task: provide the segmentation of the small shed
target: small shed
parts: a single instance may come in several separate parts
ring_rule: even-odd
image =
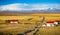
[[[54,26],[54,21],[47,21],[46,24],[48,26]]]
[[[60,20],[56,20],[57,24],[60,24]]]
[[[18,23],[20,21],[16,20],[9,20],[11,24],[12,23]]]
[[[43,24],[42,27],[46,27],[46,24]]]

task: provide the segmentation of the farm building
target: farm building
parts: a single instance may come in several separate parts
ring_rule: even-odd
[[[54,21],[47,21],[46,24],[48,26],[54,26],[60,24],[60,20],[56,20]]]
[[[44,27],[47,26],[51,27],[49,26],[55,26],[59,24],[60,24],[60,21],[58,20],[54,20],[56,21],[47,21],[46,24],[41,25]]]
[[[20,21],[16,20],[9,20],[10,23],[18,23]]]
[[[47,21],[46,24],[48,26],[54,26],[54,21]]]
[[[57,23],[60,24],[60,20],[56,20]]]

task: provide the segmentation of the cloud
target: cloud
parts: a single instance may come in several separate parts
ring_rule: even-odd
[[[15,4],[11,4],[5,5],[0,6],[0,11],[6,11],[7,10],[11,11],[15,11],[28,10],[44,10],[49,8],[53,9],[52,8],[60,9],[60,4],[29,4],[23,3],[25,4],[16,3]]]

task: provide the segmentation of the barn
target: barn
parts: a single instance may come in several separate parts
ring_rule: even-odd
[[[10,23],[18,23],[20,21],[16,20],[9,20]]]
[[[54,26],[54,21],[47,21],[46,24],[48,26]]]

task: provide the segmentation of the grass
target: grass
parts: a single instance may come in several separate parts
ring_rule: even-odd
[[[27,30],[33,29],[35,25],[30,24],[32,25],[28,24],[1,24],[0,27],[0,32],[9,32],[14,34],[18,33],[22,33],[26,31]]]
[[[38,33],[36,34],[41,35],[60,35],[60,25],[56,26],[58,27],[52,27],[40,28]]]
[[[23,33],[28,30],[31,30],[37,25],[33,24],[35,25],[31,24],[1,24],[0,27],[0,32],[7,33],[17,34],[18,33]],[[60,25],[56,26],[58,27],[41,27],[37,33],[37,35],[60,35]]]
[[[44,22],[51,20],[52,21],[56,20],[60,20],[60,14],[31,14],[33,15],[29,15],[19,16],[0,16],[0,32],[3,32],[5,34],[6,33],[10,33],[14,34],[14,35],[19,33],[23,33],[28,30],[32,30],[36,25],[36,23],[40,23],[43,17],[45,17],[45,21]],[[60,35],[60,25],[59,25],[55,27],[43,27],[39,28],[39,32],[38,30],[37,35]],[[5,23],[4,19],[5,20],[11,20],[12,19],[17,19],[21,22],[19,24],[15,24]],[[31,18],[32,18],[34,19],[31,20],[27,20]],[[38,16],[43,16],[41,18]],[[27,35],[31,35],[31,33],[30,33]]]

